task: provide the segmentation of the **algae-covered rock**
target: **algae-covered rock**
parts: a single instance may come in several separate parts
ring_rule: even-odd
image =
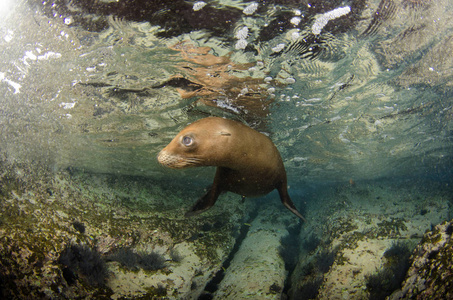
[[[4,298],[56,299],[61,298],[130,298],[164,296],[170,299],[197,298],[203,291],[206,284],[219,269],[235,242],[234,234],[237,230],[237,224],[244,215],[244,205],[240,203],[240,197],[223,196],[216,207],[199,217],[185,218],[184,213],[203,190],[188,191],[174,183],[175,190],[168,192],[165,184],[146,178],[81,173],[73,170],[54,173],[44,169],[26,167],[2,162],[0,182],[0,295]],[[230,203],[235,203],[234,209],[227,209]]]
[[[422,238],[424,231],[433,224],[438,224],[447,218],[449,213],[449,191],[438,185],[438,194],[432,193],[416,183],[382,181],[356,184],[350,186],[341,184],[334,187],[325,188],[315,196],[318,202],[308,202],[307,221],[300,232],[301,248],[298,264],[291,275],[291,286],[288,292],[289,299],[384,299],[401,286],[410,264],[409,257],[418,242],[422,239],[422,243],[438,244],[447,240],[444,227],[436,227],[433,233]],[[439,273],[439,280],[451,270],[451,255],[449,262],[444,255],[438,255],[444,259],[445,267],[438,267],[447,273]],[[419,245],[414,253],[421,250]],[[428,270],[425,275],[430,277]],[[451,247],[447,251],[451,251]]]
[[[433,230],[426,233],[423,238],[414,251],[411,258],[412,263],[401,289],[392,294],[388,299],[449,299],[453,298],[453,241],[451,238],[453,230],[453,221],[449,221],[436,226]]]

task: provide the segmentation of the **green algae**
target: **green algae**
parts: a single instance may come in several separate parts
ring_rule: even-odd
[[[435,234],[429,237],[424,238],[423,241],[423,242],[427,242],[433,244],[440,243],[438,242],[442,241],[442,234],[438,233],[436,234]]]
[[[426,233],[414,252],[411,257],[412,265],[409,271],[408,277],[415,278],[410,281],[406,281],[402,289],[404,291],[408,291],[404,298],[437,299],[448,299],[452,298],[453,284],[453,241],[451,238],[451,233],[452,225],[451,220],[449,223],[445,222],[437,226],[431,231]]]
[[[442,234],[439,229],[439,228],[436,227],[432,232],[429,232],[424,235],[422,239],[421,243],[426,243],[433,244],[440,243],[438,242],[442,241]]]
[[[334,221],[331,228],[329,233],[330,233],[331,238],[337,238],[349,232],[350,232],[354,231],[358,229],[358,225],[355,223],[353,219],[349,218],[342,217],[335,220]]]
[[[423,273],[428,275],[427,281],[432,282],[436,282],[442,285],[442,289],[448,286],[453,286],[453,269],[452,265],[453,259],[453,241],[450,240],[438,251],[431,253],[429,259],[428,263],[425,267]]]
[[[145,248],[158,246],[169,249],[180,242],[190,242],[194,247],[196,255],[203,261],[213,264],[219,264],[224,258],[219,256],[218,249],[227,249],[234,243],[231,234],[236,224],[229,222],[230,214],[226,213],[219,215],[208,213],[201,218],[185,218],[181,212],[180,201],[166,200],[166,205],[157,205],[160,197],[167,197],[166,193],[138,178],[114,178],[102,175],[40,172],[39,179],[14,176],[22,173],[13,171],[19,166],[13,166],[8,170],[4,170],[0,179],[1,222],[0,227],[0,274],[15,274],[6,278],[1,277],[3,286],[8,290],[9,296],[22,298],[29,295],[39,298],[61,295],[72,299],[74,291],[81,296],[101,298],[108,298],[113,293],[109,288],[88,286],[78,279],[76,288],[69,288],[56,261],[59,254],[65,246],[73,243],[84,244],[100,249],[104,253],[123,246],[129,246]],[[150,289],[145,297],[162,296],[162,291]],[[74,220],[85,226],[85,233],[78,231],[73,225]],[[147,276],[160,272],[167,273],[172,271],[165,269],[157,271],[148,271]],[[206,223],[221,225],[211,226],[208,231],[204,229]],[[33,172],[21,172],[29,174]]]
[[[377,228],[372,231],[372,233],[370,233],[370,237],[375,238],[383,238],[381,237],[390,238],[395,238],[401,235],[401,231],[407,231],[407,227],[405,223],[406,222],[404,219],[400,218],[390,218],[390,220],[384,220],[381,222],[377,224]]]
[[[356,231],[348,235],[345,235],[342,239],[339,247],[342,249],[346,249],[346,248],[350,249],[354,249],[358,246],[358,242],[366,239],[366,234],[363,234],[365,233],[358,231]]]

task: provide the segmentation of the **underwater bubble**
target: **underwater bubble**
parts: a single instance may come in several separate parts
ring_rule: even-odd
[[[237,31],[236,35],[235,36],[236,38],[241,40],[242,39],[246,39],[248,35],[249,31],[248,27],[246,26],[244,26],[244,27]]]
[[[230,104],[229,101],[226,101],[218,99],[214,101],[219,108],[223,108],[229,110],[230,110],[236,113],[240,113],[240,111],[235,107]]]
[[[272,48],[271,48],[273,52],[279,52],[283,50],[285,46],[286,45],[282,43],[280,44],[279,44],[276,46]]]
[[[349,13],[351,10],[349,6],[344,6],[346,7],[340,7],[322,14],[316,16],[314,24],[312,26],[312,33],[316,35],[319,35],[324,27],[325,27],[330,20],[333,20],[345,15]]]
[[[290,23],[296,26],[299,25],[299,24],[301,20],[301,18],[297,16],[292,18],[291,17]]]
[[[13,38],[14,32],[11,30],[7,30],[7,34],[4,36],[4,40],[7,42],[10,42]]]
[[[193,10],[195,11],[199,11],[200,10],[205,6],[207,5],[205,4],[208,4],[203,1],[197,1],[199,2],[195,2],[193,6]]]
[[[300,36],[300,33],[296,31],[291,34],[291,39],[294,41],[298,40]]]
[[[296,81],[294,78],[290,77],[285,79],[286,83],[291,84],[295,83]]]
[[[33,60],[37,60],[37,56],[32,52],[30,51],[26,51],[25,53],[24,60],[28,59]]]
[[[312,98],[305,100],[305,102],[318,102],[322,100],[321,98]]]
[[[76,103],[76,102],[71,103],[63,102],[58,105],[64,109],[71,109],[75,107]]]
[[[341,119],[341,116],[336,116],[332,118],[328,121],[333,122]]]
[[[57,53],[52,51],[48,51],[42,55],[37,56],[37,59],[40,60],[47,60],[52,58],[53,59],[57,59],[62,57],[61,53]]]
[[[240,49],[245,49],[248,43],[245,39],[240,39],[240,41],[239,39],[235,45],[235,49],[239,50]]]
[[[67,25],[71,25],[69,24],[73,23],[73,18],[71,15],[70,17],[64,18],[64,24]]]
[[[20,93],[20,89],[22,86],[20,84],[8,79],[5,77],[5,73],[1,72],[0,73],[0,82],[2,81],[7,83],[8,84],[15,89],[14,94],[16,94]]]
[[[243,11],[243,13],[247,15],[251,15],[256,11],[258,7],[258,3],[252,2],[254,3],[252,3],[246,7]]]

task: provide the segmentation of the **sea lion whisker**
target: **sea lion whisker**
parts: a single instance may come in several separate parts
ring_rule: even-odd
[[[186,161],[188,164],[193,165],[200,164],[200,162],[204,161],[200,158],[196,158],[190,157],[192,158],[188,158]]]
[[[202,161],[203,159],[202,158],[194,157],[190,157],[189,160],[192,161]]]

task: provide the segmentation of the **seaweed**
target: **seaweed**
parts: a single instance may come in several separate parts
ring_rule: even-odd
[[[154,295],[156,296],[165,297],[167,294],[167,290],[165,286],[161,284],[158,284],[156,289],[155,287],[154,290]]]
[[[323,281],[323,277],[322,276],[318,276],[310,279],[296,289],[293,294],[293,299],[298,299],[302,300],[307,299],[312,299],[316,298],[319,293],[319,289]]]
[[[0,298],[3,299],[7,299],[7,295],[5,285],[6,279],[5,281],[4,276],[1,272],[0,274]]]
[[[410,255],[410,250],[408,244],[403,242],[398,241],[394,243],[393,243],[391,247],[387,249],[384,253],[384,257],[388,260],[393,259],[400,260],[404,258],[409,255]]]
[[[330,251],[325,249],[317,254],[310,262],[302,267],[301,272],[301,278],[303,278],[302,282],[299,282],[295,288],[291,288],[288,294],[291,299],[312,299],[317,297],[319,290],[324,279],[324,274],[328,272],[335,261],[338,250],[336,249]]]
[[[119,248],[114,254],[110,255],[105,259],[108,261],[114,261],[118,262],[124,267],[127,269],[132,270],[138,270],[138,254],[134,252],[129,248]]]
[[[79,276],[85,279],[87,283],[97,285],[103,285],[107,278],[108,272],[105,263],[97,250],[84,245],[72,245],[66,247],[61,253],[58,259],[58,263],[63,266],[62,270],[62,274],[68,284],[70,285],[74,284]]]
[[[449,235],[452,235],[453,231],[453,227],[452,224],[448,224],[447,229],[446,227],[445,233]],[[1,224],[1,219],[0,221],[0,226]]]
[[[272,294],[280,294],[282,291],[282,287],[276,283],[273,283],[269,288],[269,293]]]
[[[210,300],[214,299],[214,295],[213,297],[212,293],[204,291],[198,298],[198,300]]]
[[[333,251],[323,250],[323,251],[319,253],[316,257],[315,262],[315,266],[318,271],[323,274],[328,272],[330,268],[333,264],[334,263],[337,251]]]
[[[378,225],[377,232],[373,233],[373,237],[398,237],[401,233],[401,231],[406,231],[407,227],[405,223],[405,220],[400,218],[390,218],[390,220],[384,220],[376,225]]]
[[[156,252],[152,252],[147,254],[133,252],[131,248],[120,248],[113,254],[107,257],[107,261],[116,261],[120,263],[124,268],[135,271],[141,269],[149,271],[155,271],[161,269],[165,267],[165,258],[160,254]]]
[[[306,250],[309,254],[310,253],[317,249],[321,242],[321,240],[316,234],[312,233],[311,234],[307,239],[305,239],[302,243],[302,248]]]
[[[79,232],[83,234],[85,231],[85,225],[82,223],[78,221],[74,221],[73,223],[72,221],[72,226]]]
[[[174,262],[181,262],[184,258],[179,252],[179,251],[175,249],[171,249],[169,253],[170,259]]]
[[[46,189],[46,191],[49,196],[53,196],[54,194],[54,193],[53,189],[49,187],[49,188]]]
[[[375,300],[384,299],[397,289],[401,288],[401,285],[410,266],[410,261],[411,249],[407,243],[397,241],[383,254],[386,261],[383,268],[375,274],[367,276],[367,287],[370,294],[370,299]]]
[[[139,255],[138,266],[143,269],[153,271],[161,269],[165,267],[165,258],[161,255],[155,252],[150,252],[152,253],[141,255]]]
[[[293,270],[296,265],[298,261],[299,252],[299,248],[298,235],[294,235],[288,234],[280,239],[280,245],[278,249],[280,255],[284,261],[285,265],[285,269],[290,272]]]

